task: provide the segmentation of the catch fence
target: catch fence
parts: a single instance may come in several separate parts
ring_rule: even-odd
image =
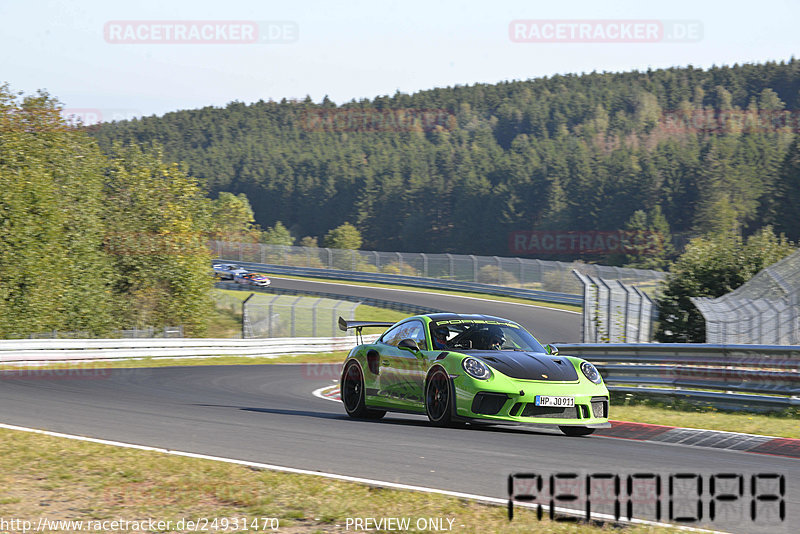
[[[656,306],[648,295],[636,287],[617,280],[612,280],[586,275],[574,270],[574,275],[583,284],[582,329],[582,343],[647,343],[652,341],[654,322],[656,318]]]
[[[216,291],[215,300],[218,307],[227,308],[234,312],[242,312],[242,338],[254,338],[305,337],[339,337],[343,336],[338,327],[338,316],[342,316],[354,321],[356,309],[360,303],[341,300],[305,296],[275,295],[259,292],[252,292],[253,298],[246,299],[248,293],[237,295]],[[251,289],[233,286],[227,289],[239,289],[247,291]]]
[[[646,291],[654,290],[666,274],[658,271],[589,264],[578,262],[564,262],[522,258],[449,254],[368,251],[247,243],[212,241],[210,244],[214,257],[233,262],[246,262],[396,275],[400,275],[461,281],[575,294],[582,294],[582,284],[571,274],[574,269],[584,274],[609,280],[619,280],[626,284],[636,286]]]
[[[691,298],[694,304],[703,315],[706,325],[706,343],[800,345],[800,250],[788,257],[761,271],[748,282],[732,292],[715,299],[705,298]]]

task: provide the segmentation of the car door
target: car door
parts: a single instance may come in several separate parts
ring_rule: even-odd
[[[379,380],[381,396],[401,407],[414,410],[421,410],[423,406],[422,384],[424,380],[426,359],[422,351],[427,350],[427,342],[424,325],[421,321],[415,319],[396,326],[385,334],[379,342],[381,346],[381,356]],[[410,339],[416,342],[420,350],[415,351],[399,347],[401,340]]]

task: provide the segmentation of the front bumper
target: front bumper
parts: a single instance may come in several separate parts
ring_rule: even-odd
[[[479,381],[463,375],[454,378],[454,389],[456,393],[456,416],[462,419],[473,420],[570,426],[607,427],[609,414],[609,393],[604,384],[587,384],[583,381],[566,382],[533,381],[514,379],[504,379],[493,385],[488,381]],[[575,398],[575,406],[562,408],[535,406],[536,395],[568,396]]]

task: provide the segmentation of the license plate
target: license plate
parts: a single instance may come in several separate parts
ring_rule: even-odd
[[[556,407],[575,407],[575,402],[574,397],[558,396],[547,396],[537,395],[535,398],[535,406]]]

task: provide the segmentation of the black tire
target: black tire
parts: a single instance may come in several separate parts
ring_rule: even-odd
[[[432,425],[442,427],[453,426],[453,397],[451,385],[448,374],[441,368],[436,368],[428,377],[426,381],[425,392],[425,403],[426,413]]]
[[[582,426],[559,426],[560,430],[566,435],[572,437],[586,436],[592,434],[596,429]]]
[[[386,413],[386,411],[366,408],[365,401],[364,385],[363,374],[360,365],[354,361],[350,361],[343,372],[341,384],[341,399],[347,413],[350,417],[364,419],[381,419]]]

